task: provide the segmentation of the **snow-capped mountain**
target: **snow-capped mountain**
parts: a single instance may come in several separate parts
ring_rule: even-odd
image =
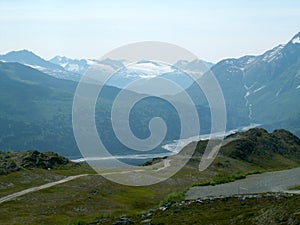
[[[292,39],[291,43],[292,41],[292,44],[300,44],[300,36],[296,36]]]
[[[54,77],[62,79],[75,80],[75,81],[79,80],[81,76],[79,74],[71,72],[66,70],[62,67],[58,65],[45,60],[38,56],[32,52],[27,50],[21,50],[19,51],[12,51],[4,55],[0,55],[0,60],[4,62],[16,62],[31,67]]]
[[[57,56],[49,60],[51,62],[58,65],[62,67],[67,71],[77,73],[81,75],[81,76],[85,74],[88,70],[91,65],[96,64],[97,64],[97,70],[101,73],[105,73],[103,74],[109,73],[113,73],[120,68],[124,66],[121,60],[113,60],[108,58],[103,60],[91,59],[73,59],[63,56]]]
[[[246,56],[236,59],[224,59],[212,67],[212,71],[216,77],[223,91],[227,109],[228,117],[228,121],[248,121],[248,123],[254,123],[263,124],[266,126],[275,127],[274,125],[276,122],[278,127],[289,127],[294,126],[296,120],[300,123],[300,45],[300,32],[286,44],[277,46],[261,55],[255,56]],[[189,91],[200,101],[205,102],[198,96],[194,86]],[[292,129],[300,134],[299,126]]]
[[[191,62],[183,60],[179,61],[173,65],[166,65],[166,64],[153,61],[146,60],[142,60],[138,62],[132,63],[125,66],[124,61],[126,60],[115,60],[107,58],[103,60],[89,59],[71,59],[64,56],[56,56],[49,61],[60,66],[64,68],[65,70],[78,73],[82,75],[86,72],[91,65],[97,64],[97,69],[101,75],[101,73],[105,74],[109,73],[113,74],[113,75],[107,84],[113,86],[120,88],[124,88],[128,84],[133,81],[141,79],[144,80],[153,78],[159,76],[169,79],[175,82],[180,85],[184,89],[189,87],[193,83],[192,79],[188,77],[185,73],[198,73],[202,74],[208,70],[213,64],[200,60],[195,60]]]
[[[64,56],[57,56],[49,60],[51,62],[62,67],[66,70],[68,71],[77,73],[83,75],[88,69],[89,65],[93,63],[93,61],[89,61],[84,59],[77,60],[79,59],[71,59]]]
[[[149,60],[142,60],[137,62],[129,64],[116,71],[107,83],[108,85],[123,88],[130,83],[134,81],[140,80],[140,82],[146,82],[157,77],[165,78],[174,82],[183,89],[188,88],[193,82],[192,78],[191,78],[176,66],[170,65],[160,62]]]

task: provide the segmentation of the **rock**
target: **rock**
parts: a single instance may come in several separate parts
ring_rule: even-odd
[[[153,220],[149,219],[144,219],[146,220],[142,220],[141,223],[146,224],[151,224],[151,221]]]
[[[161,206],[160,208],[159,206],[159,210],[160,210],[164,211],[168,209],[169,208],[165,206]]]
[[[113,225],[129,225],[134,224],[134,222],[127,218],[120,218],[122,219],[117,221],[113,223],[111,224]]]
[[[196,202],[198,204],[204,204],[204,203],[201,199],[197,199]]]

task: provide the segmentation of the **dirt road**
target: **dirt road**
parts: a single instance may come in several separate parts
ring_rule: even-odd
[[[296,168],[294,169],[264,173],[260,174],[248,175],[245,179],[239,180],[229,183],[212,186],[197,186],[190,188],[186,194],[186,199],[190,199],[205,198],[211,196],[230,196],[236,194],[249,194],[253,193],[274,192],[286,192],[291,193],[300,194],[300,191],[289,191],[288,189],[293,186],[300,185],[300,168]]]
[[[32,192],[38,191],[43,189],[47,188],[60,184],[76,179],[80,177],[86,176],[89,174],[80,174],[82,175],[70,176],[61,180],[45,184],[40,186],[34,187],[28,189],[22,190],[24,191],[17,192],[4,197],[0,198],[0,204],[4,202],[9,201],[16,198]]]

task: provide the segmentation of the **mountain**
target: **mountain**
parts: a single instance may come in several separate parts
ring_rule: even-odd
[[[75,90],[77,86],[77,82],[69,80],[55,78],[31,67],[16,63],[0,62],[0,150],[5,151],[31,149],[38,149],[42,151],[54,151],[68,157],[81,157],[73,134],[72,125],[72,107]],[[133,107],[130,116],[130,125],[133,133],[141,138],[147,138],[150,134],[148,126],[151,119],[156,116],[161,117],[165,120],[168,130],[166,137],[163,144],[179,138],[180,130],[180,126],[178,114],[171,104],[157,98],[145,98]],[[111,122],[111,112],[113,101],[122,89],[110,86],[104,86],[96,104],[96,120],[98,131],[102,138],[104,144],[110,150],[112,154],[137,154],[131,149],[126,148],[116,137]],[[205,107],[197,106],[197,109],[202,112],[201,127],[203,132],[209,132],[209,110]],[[123,111],[128,104],[125,100],[124,105],[118,106],[118,110]],[[154,152],[167,152],[165,149],[159,148]],[[126,91],[127,94],[137,96],[137,93]]]
[[[32,67],[32,65],[39,65],[50,70],[61,69],[65,71],[62,67],[46,61],[27,51],[11,53],[1,57],[0,68],[0,149],[5,151],[31,149],[39,149],[43,151],[54,151],[66,156],[80,156],[72,130],[72,104],[77,82],[65,79],[58,79]],[[300,34],[296,34],[286,45],[281,45],[258,56],[245,56],[238,59],[226,59],[212,66],[212,70],[219,82],[224,94],[227,110],[227,129],[232,129],[254,123],[260,124],[269,130],[277,128],[283,128],[293,131],[296,135],[300,135],[299,123],[300,119],[300,86],[299,73],[300,63],[299,42]],[[124,67],[124,62],[110,59],[106,59],[98,62],[103,73],[118,71],[114,76],[121,78],[115,80],[124,87],[126,82],[141,79],[146,82],[153,77],[159,76],[166,77],[181,85],[192,98],[200,115],[201,134],[210,133],[210,111],[204,93],[199,92],[199,87],[184,78],[179,74],[181,66],[197,72],[203,62],[199,61],[187,63],[182,61],[175,66],[144,60]],[[169,143],[180,138],[180,118],[173,105],[164,100],[154,97],[147,97],[135,104],[130,113],[130,126],[134,134],[140,138],[146,138],[150,136],[149,121],[155,117],[162,117],[165,121],[168,128],[168,132],[162,144]],[[99,134],[103,139],[104,145],[115,154],[136,154],[133,150],[125,147],[116,137],[111,122],[111,111],[114,100],[121,90],[111,83],[112,86],[106,85],[101,93],[96,105],[96,121]],[[117,109],[122,113],[129,102],[125,101]],[[159,148],[153,151],[158,154],[167,151]],[[131,95],[146,96],[135,92],[127,91]],[[186,102],[176,102],[186,108]],[[177,94],[172,96],[174,101],[178,101]],[[12,59],[21,63],[11,63]],[[31,64],[27,66],[22,64]]]
[[[214,65],[213,63],[207,62],[203,60],[195,59],[197,60],[190,61],[190,62],[186,60],[181,60],[177,61],[174,65],[175,66],[186,71],[193,73],[193,72],[197,72],[204,73]]]
[[[300,43],[299,44],[300,33],[297,33],[287,44],[278,46],[258,56],[246,56],[236,59],[226,59],[221,61],[212,67],[211,70],[216,77],[222,89],[226,104],[228,116],[228,121],[235,121],[237,127],[246,123],[254,123],[261,124],[268,129],[281,128],[290,129],[300,136],[300,129],[296,124],[300,123]],[[193,85],[188,91],[192,95],[202,104],[207,104],[204,100],[204,96],[198,95],[197,86]]]
[[[36,149],[40,149],[44,151],[57,151],[67,155],[71,155],[76,153],[77,148],[71,125],[71,111],[73,95],[76,87],[76,83],[71,81],[59,79],[55,78],[30,67],[17,63],[6,63],[0,62],[0,149],[6,151],[13,150]]]
[[[188,88],[193,82],[193,80],[181,70],[177,67],[163,63],[150,60],[142,60],[122,67],[118,70],[113,75],[107,83],[108,85],[115,86],[119,88],[123,88],[132,82],[139,80],[140,84],[138,85],[143,86],[143,84],[147,86],[149,80],[158,77],[173,81],[183,89]],[[161,84],[162,86],[156,88],[159,90],[164,88],[164,84]],[[143,93],[143,88],[141,88],[140,93]],[[171,92],[168,94],[172,94]]]
[[[180,60],[173,65],[168,65],[161,63],[149,60],[143,60],[129,64],[125,66],[124,60],[119,60],[107,59],[103,60],[89,59],[90,60],[82,59],[71,59],[64,56],[56,56],[49,61],[64,68],[65,70],[78,73],[82,75],[86,72],[91,65],[97,64],[100,73],[115,73],[108,83],[109,85],[121,88],[133,81],[139,80],[143,80],[147,83],[147,80],[158,76],[170,79],[185,89],[189,87],[193,82],[188,76],[184,74],[185,72],[192,73],[204,73],[213,66],[213,64],[202,60],[196,60],[189,62],[185,60]]]
[[[298,119],[300,123],[300,90],[298,87],[300,83],[300,43],[294,42],[300,35],[299,33],[290,40],[285,46],[280,46],[267,52],[259,57],[258,61],[250,65],[245,72],[245,81],[250,93],[248,97],[249,103],[253,105],[252,112],[253,110],[253,119],[261,123],[269,124],[275,122],[279,122],[292,119]]]
[[[78,80],[81,78],[80,74],[65,70],[64,68],[58,65],[45,60],[31,52],[27,50],[21,50],[19,51],[12,51],[4,55],[0,55],[0,61],[5,62],[16,62],[31,67],[47,74],[61,79]]]
[[[80,60],[76,59],[71,59],[64,56],[57,56],[53,58],[48,61],[64,68],[65,70],[83,75],[88,69],[90,65],[94,63],[94,61],[93,60],[89,60],[81,59]]]
[[[96,63],[97,63],[98,69],[102,68],[101,69],[100,73],[114,72],[118,69],[124,66],[121,60],[103,59],[105,60],[89,59],[73,59],[63,56],[55,56],[55,57],[49,60],[49,62],[53,63],[62,67],[67,71],[72,72],[74,72],[80,74],[81,76],[85,74],[90,66]]]

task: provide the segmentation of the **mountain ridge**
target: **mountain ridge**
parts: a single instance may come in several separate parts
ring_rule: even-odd
[[[47,74],[54,77],[59,78],[73,80],[79,80],[80,77],[79,74],[68,71],[59,65],[53,63],[44,59],[32,52],[24,49],[25,50],[12,51],[0,56],[0,60],[3,62],[14,62],[22,64],[26,66],[30,66],[31,67]]]

